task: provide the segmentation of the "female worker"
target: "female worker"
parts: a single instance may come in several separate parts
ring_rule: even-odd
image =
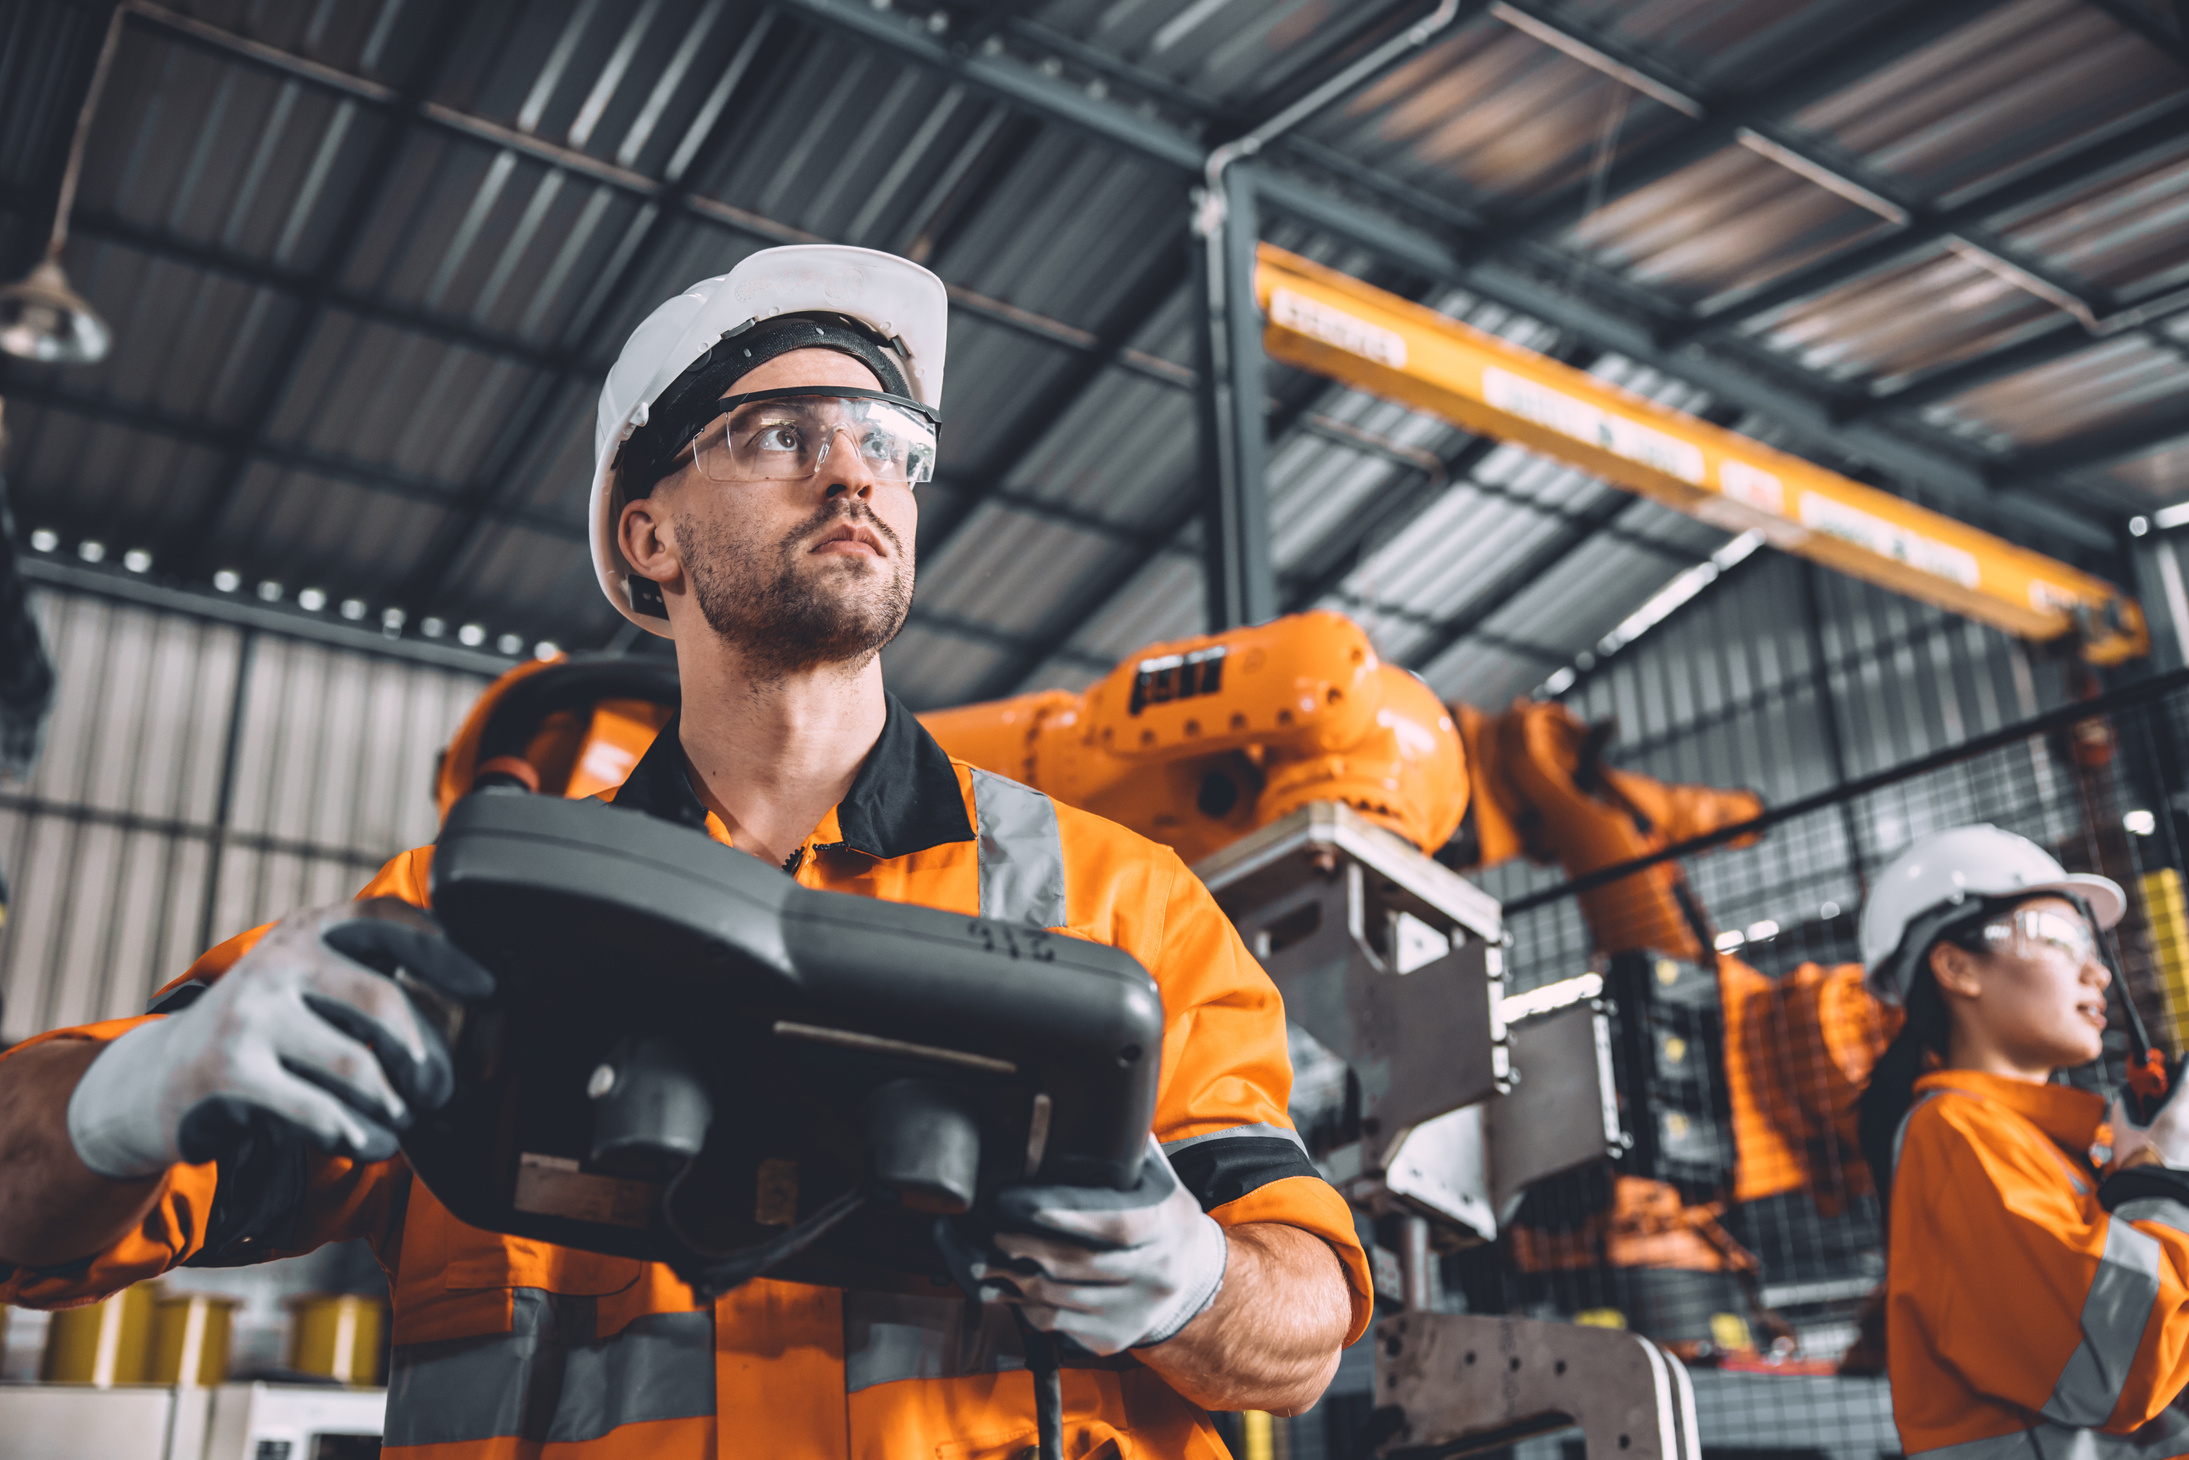
[[[2189,1099],[2168,1101],[2138,1123],[2116,1102],[2112,1159],[2092,1152],[2108,1110],[2100,1095],[2052,1082],[2057,1071],[2099,1058],[2111,976],[2097,940],[2126,910],[2120,886],[2103,877],[2070,874],[2031,841],[1982,824],[1924,836],[1885,869],[1864,908],[1860,937],[1872,991],[1907,1010],[1904,1028],[1878,1062],[1861,1104],[1861,1145],[1888,1203],[1887,1357],[1896,1421],[1908,1460],[2147,1460],[2189,1454],[2189,1418],[2166,1407],[2189,1380],[2189,1169]]]

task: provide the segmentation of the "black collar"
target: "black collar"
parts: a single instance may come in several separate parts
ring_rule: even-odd
[[[947,843],[972,841],[975,835],[953,767],[943,749],[894,695],[888,695],[885,726],[837,811],[843,846],[886,861]],[[615,804],[698,829],[704,828],[708,811],[689,781],[678,734],[679,718],[671,718],[622,785]]]

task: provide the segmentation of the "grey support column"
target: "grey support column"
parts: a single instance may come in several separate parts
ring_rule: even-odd
[[[1277,614],[1268,522],[1262,321],[1253,290],[1258,230],[1253,170],[1242,163],[1222,170],[1219,192],[1196,192],[1195,283],[1201,312],[1195,336],[1208,629],[1212,632],[1268,620]]]

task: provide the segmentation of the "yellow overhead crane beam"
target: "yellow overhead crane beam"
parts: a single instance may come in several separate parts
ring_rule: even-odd
[[[2031,639],[2051,640],[2075,633],[2087,661],[2111,665],[2149,652],[2148,628],[2137,602],[2100,578],[1615,386],[1323,266],[1263,244],[1255,287],[1267,320],[1266,347],[1272,357],[1446,420],[1477,434],[1508,440],[1560,459],[1666,506],[1733,532],[1755,529],[1773,546]]]

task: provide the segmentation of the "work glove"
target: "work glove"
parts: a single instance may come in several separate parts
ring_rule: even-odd
[[[87,1068],[68,1104],[68,1127],[74,1148],[91,1171],[116,1180],[150,1176],[174,1164],[221,1159],[270,1121],[294,1127],[321,1149],[367,1162],[387,1159],[416,1111],[437,1109],[453,1094],[454,1072],[436,1001],[459,1005],[491,995],[492,975],[441,935],[429,917],[391,898],[299,912],[283,920],[191,1005],[117,1037]],[[415,997],[396,982],[399,971],[422,987]]]
[[[2109,1170],[2125,1169],[2132,1157],[2149,1148],[2162,1165],[2189,1169],[2189,1101],[2179,1098],[2183,1077],[2183,1066],[2178,1060],[2170,1071],[2166,1091],[2145,1119],[2139,1121],[2133,1113],[2142,1102],[2128,1099],[2125,1092],[2114,1097],[2107,1113],[2114,1137]]]
[[[982,1300],[1013,1305],[1037,1330],[1066,1336],[1097,1356],[1167,1341],[1210,1306],[1222,1285],[1229,1247],[1222,1228],[1177,1179],[1159,1144],[1151,1136],[1137,1185],[1131,1189],[1027,1185],[1002,1189],[995,1198],[995,1231],[984,1242],[968,1233],[962,1219],[938,1223],[937,1238],[961,1283]]]

